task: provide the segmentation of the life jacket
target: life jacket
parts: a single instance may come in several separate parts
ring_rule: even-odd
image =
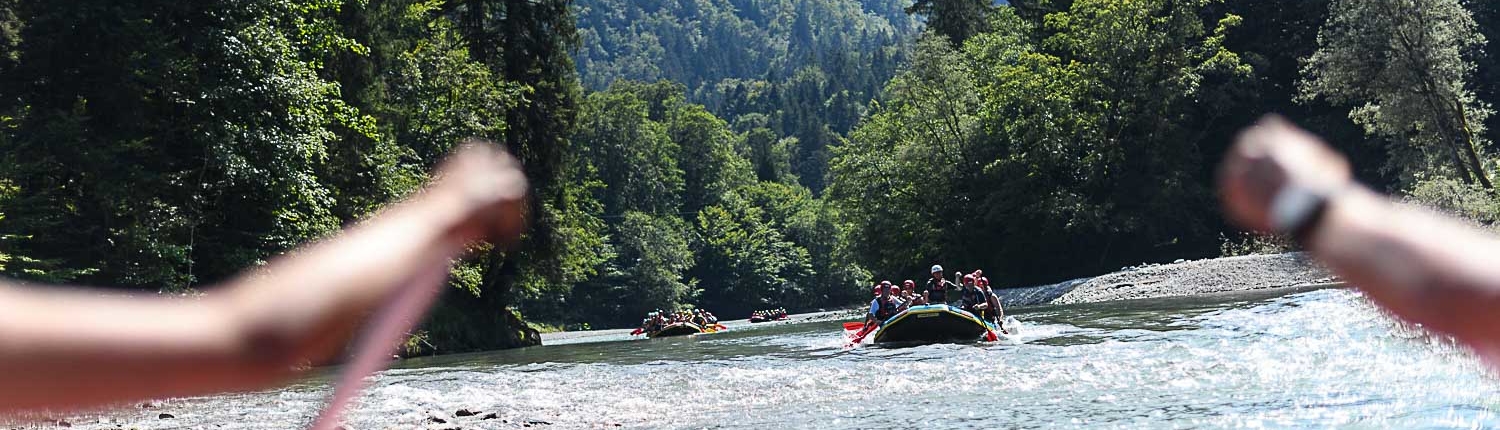
[[[897,306],[896,303],[896,299],[893,295],[889,297],[877,297],[876,300],[878,307],[875,314],[876,319],[883,321],[895,315]]]
[[[933,279],[929,279],[926,286],[928,291],[929,303],[942,304],[948,302],[947,295],[950,283],[946,280]]]
[[[962,302],[965,307],[971,307],[983,303],[987,303],[988,301],[983,291],[977,288],[964,287],[962,294]]]

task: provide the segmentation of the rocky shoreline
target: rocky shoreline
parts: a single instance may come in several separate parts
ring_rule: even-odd
[[[1188,261],[1182,260],[1169,264],[1152,264],[1125,268],[1120,271],[1096,277],[1079,279],[1048,285],[1006,289],[998,291],[1007,306],[1059,305],[1199,295],[1206,294],[1331,285],[1342,283],[1337,277],[1303,253],[1242,256]]]

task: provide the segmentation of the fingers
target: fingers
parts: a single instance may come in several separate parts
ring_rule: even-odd
[[[500,243],[508,243],[518,239],[525,227],[525,199],[529,191],[529,183],[519,161],[492,142],[471,138],[458,148],[443,164],[437,173],[434,187],[455,194],[466,209],[465,221],[461,223],[459,230],[468,240],[485,239]]]
[[[1244,227],[1264,231],[1269,230],[1269,206],[1276,193],[1288,184],[1319,189],[1331,189],[1344,186],[1351,180],[1347,161],[1314,135],[1299,128],[1280,116],[1268,115],[1238,135],[1218,172],[1219,196],[1229,218]]]

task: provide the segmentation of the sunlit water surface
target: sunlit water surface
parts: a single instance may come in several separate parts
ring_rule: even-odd
[[[1353,290],[1322,290],[1281,296],[1238,295],[1033,309],[1016,315],[1026,323],[1022,345],[934,345],[896,349],[868,348],[845,350],[838,322],[741,327],[728,333],[694,337],[562,345],[407,361],[375,378],[371,389],[348,417],[351,429],[418,428],[862,428],[1009,428],[1396,427],[1497,427],[1500,385],[1473,357],[1445,343],[1392,322]],[[325,379],[315,379],[280,391],[165,401],[154,408],[68,418],[75,428],[182,428],[289,429],[306,425],[329,394]],[[455,417],[460,408],[479,414]]]

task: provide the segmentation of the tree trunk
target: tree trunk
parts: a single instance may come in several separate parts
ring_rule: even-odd
[[[1422,69],[1416,69],[1416,73],[1420,78],[1425,90],[1423,100],[1428,106],[1433,116],[1431,120],[1438,128],[1440,134],[1439,138],[1445,141],[1445,145],[1449,150],[1453,164],[1465,184],[1471,185],[1475,183],[1475,176],[1482,176],[1482,171],[1476,171],[1474,177],[1469,174],[1471,169],[1469,160],[1463,154],[1469,151],[1462,150],[1458,147],[1467,141],[1460,130],[1455,125],[1460,119],[1444,113],[1446,103],[1436,91],[1437,86]],[[1486,177],[1483,182],[1489,183]]]
[[[1469,124],[1467,116],[1467,112],[1461,100],[1455,100],[1454,103],[1457,113],[1457,119],[1463,140],[1456,142],[1462,146],[1468,161],[1470,169],[1472,169],[1476,178],[1485,189],[1493,189],[1494,187],[1487,175],[1479,158],[1475,146],[1474,138],[1472,129]]]
[[[1443,146],[1448,148],[1453,162],[1458,171],[1460,178],[1466,185],[1471,185],[1475,182],[1474,177],[1469,174],[1469,170],[1463,156],[1460,153],[1457,140],[1451,134],[1447,140],[1448,144]]]

